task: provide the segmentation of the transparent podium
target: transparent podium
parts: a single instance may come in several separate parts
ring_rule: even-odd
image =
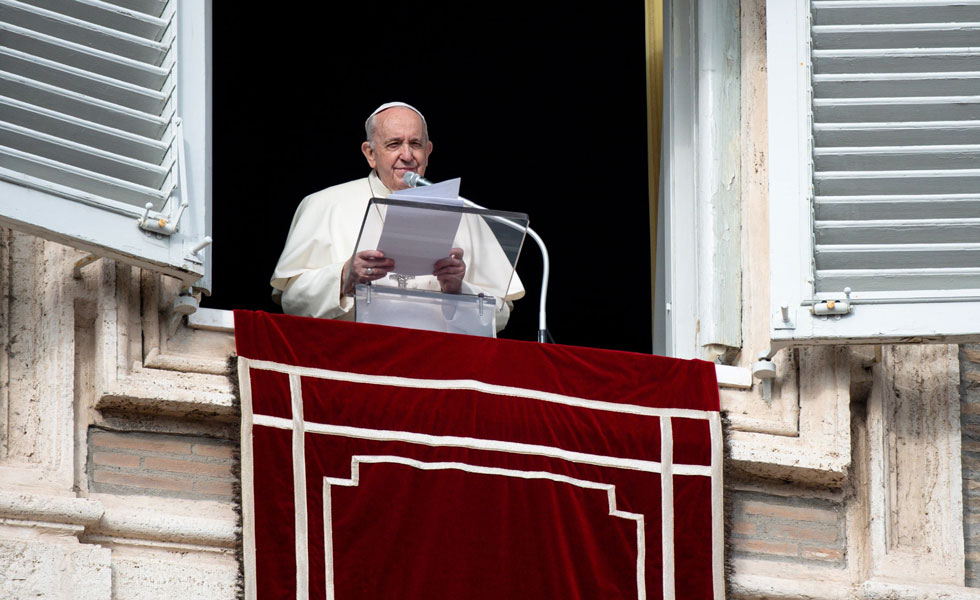
[[[378,250],[394,261],[394,269],[384,278],[354,285],[355,321],[409,328],[492,337],[496,336],[496,315],[515,277],[515,268],[526,234],[528,219],[526,214],[473,208],[458,205],[374,198],[369,201],[355,251]],[[462,248],[466,270],[459,293],[444,293],[433,273],[435,261],[450,256],[451,248]],[[343,289],[351,289],[351,281],[347,280]]]

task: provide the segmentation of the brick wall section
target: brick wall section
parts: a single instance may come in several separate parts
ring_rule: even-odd
[[[845,545],[844,524],[841,506],[825,499],[789,498],[759,493],[728,490],[732,496],[732,520],[729,536],[730,546],[734,557],[773,560],[788,562],[812,563],[842,568],[845,564]]]
[[[233,500],[233,469],[235,445],[230,442],[198,437],[149,433],[132,433],[112,432],[92,427],[89,431],[89,446],[88,465],[89,489],[94,492],[121,494],[132,494],[227,501]]]
[[[965,344],[960,346],[959,355],[961,384],[960,388],[961,412],[962,457],[966,585],[972,587],[980,587],[980,344]]]

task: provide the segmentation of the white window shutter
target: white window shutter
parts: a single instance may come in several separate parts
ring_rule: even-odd
[[[96,0],[0,0],[0,224],[169,274],[206,289],[207,251],[199,249],[209,231],[210,174],[209,111],[209,3],[198,0],[141,0],[125,3]]]
[[[799,2],[768,1],[768,18],[772,336],[774,344],[886,341],[958,341],[980,338],[980,0],[949,2],[930,0],[877,1],[821,0]]]

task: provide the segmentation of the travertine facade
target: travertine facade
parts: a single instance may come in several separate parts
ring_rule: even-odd
[[[0,232],[0,457],[0,598],[234,598],[237,584],[236,527],[232,490],[231,449],[236,446],[232,388],[225,363],[233,348],[232,334],[190,330],[176,323],[167,311],[177,290],[155,276],[105,260],[87,266],[76,280],[71,273],[82,252],[6,230]]]
[[[233,350],[232,333],[191,328],[170,310],[177,291],[174,282],[110,261],[99,261],[71,276],[80,251],[0,229],[0,531],[0,598],[234,598],[238,574],[233,459],[237,428],[232,385],[227,376],[227,360]],[[729,531],[730,591],[735,598],[980,598],[980,345],[794,348],[776,354],[777,375],[771,399],[765,399],[757,383],[752,389],[722,388],[722,402],[729,417],[727,491],[731,512]],[[742,1],[742,162],[743,344],[740,366],[747,368],[768,342],[765,18],[763,0]]]

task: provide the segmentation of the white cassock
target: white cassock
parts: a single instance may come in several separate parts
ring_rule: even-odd
[[[353,297],[341,296],[341,275],[344,263],[353,255],[369,199],[373,197],[386,198],[390,192],[372,170],[368,177],[327,188],[306,197],[300,204],[293,219],[285,245],[271,280],[273,298],[279,301],[287,314],[353,321]],[[463,292],[476,294],[487,291],[496,298],[496,327],[498,332],[506,325],[514,301],[524,296],[525,290],[516,273],[510,278],[512,267],[492,232],[481,218],[465,215],[454,245],[462,249],[466,270],[463,282]],[[433,275],[409,280],[409,288],[439,290],[439,283]],[[505,294],[498,288],[509,283]]]

